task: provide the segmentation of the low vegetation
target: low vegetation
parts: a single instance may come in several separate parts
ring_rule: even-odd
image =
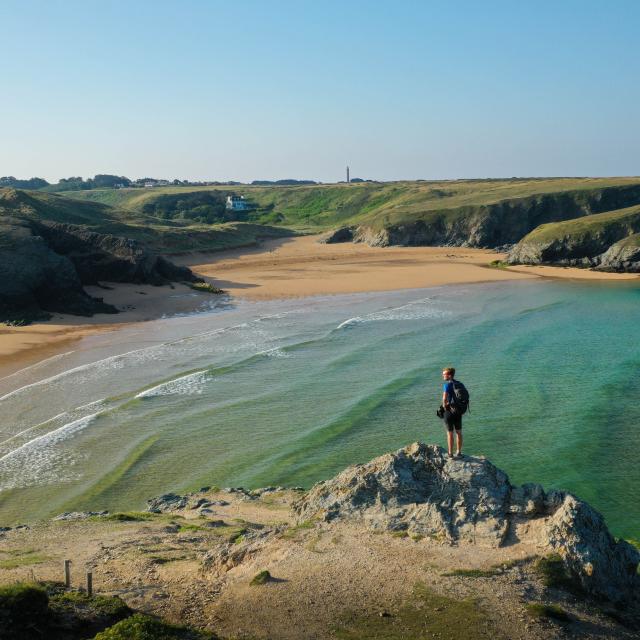
[[[210,633],[199,631],[168,623],[144,614],[137,613],[101,632],[96,635],[94,640],[215,640],[216,636]]]
[[[0,568],[5,569],[11,569],[24,566],[39,564],[47,561],[49,558],[46,556],[33,550],[9,550],[7,551],[0,551]]]
[[[201,292],[209,293],[218,295],[226,293],[223,289],[214,286],[208,283],[202,282],[198,282],[194,283],[187,283],[190,288],[196,291]]]
[[[450,598],[438,594],[421,584],[417,584],[414,588],[413,595],[408,601],[388,610],[373,612],[368,615],[345,615],[342,623],[335,631],[336,638],[343,640],[362,640],[374,638],[382,640],[421,640],[425,638],[438,638],[442,640],[475,640],[483,637],[500,638],[484,611],[473,600]]]
[[[0,587],[0,632],[2,636],[14,640],[34,640],[38,638],[77,640],[93,637],[96,633],[131,615],[132,612],[123,601],[116,597],[90,596],[81,592],[68,590],[58,583],[18,583]]]
[[[268,570],[263,570],[254,576],[250,583],[253,586],[266,584],[268,582],[273,578]]]
[[[582,594],[582,589],[580,584],[567,570],[561,557],[557,554],[554,554],[538,559],[534,566],[535,570],[541,578],[543,583],[546,587],[560,589],[575,594]]]
[[[529,603],[524,607],[529,615],[537,619],[550,619],[562,622],[568,622],[571,620],[569,614],[562,608],[558,605],[553,604],[535,603]]]

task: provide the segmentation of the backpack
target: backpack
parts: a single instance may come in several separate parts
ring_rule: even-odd
[[[469,393],[464,384],[456,380],[452,380],[453,388],[453,394],[451,408],[451,412],[458,415],[462,415],[467,412],[469,407],[470,397]]]

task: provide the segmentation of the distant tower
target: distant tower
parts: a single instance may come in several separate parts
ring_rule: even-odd
[[[350,172],[349,167],[347,164],[346,171],[346,182],[349,183],[350,183]]]

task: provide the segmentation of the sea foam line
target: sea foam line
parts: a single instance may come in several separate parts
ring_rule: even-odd
[[[75,420],[62,426],[55,430],[37,437],[29,441],[12,451],[0,457],[0,463],[8,460],[26,449],[31,448],[39,443],[54,444],[63,440],[90,425],[101,414],[99,412]]]
[[[205,383],[207,379],[207,370],[202,370],[168,381],[162,383],[141,392],[135,395],[136,399],[176,394],[179,395],[194,395],[202,393],[201,385]]]

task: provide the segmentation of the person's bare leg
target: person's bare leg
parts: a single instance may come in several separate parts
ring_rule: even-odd
[[[457,454],[461,454],[462,450],[463,440],[462,430],[456,430],[457,452]],[[453,439],[451,436],[451,445],[453,444]],[[449,434],[452,436],[454,434]]]
[[[451,430],[452,431],[447,431],[447,435],[448,449],[449,456],[453,456],[453,431]]]

